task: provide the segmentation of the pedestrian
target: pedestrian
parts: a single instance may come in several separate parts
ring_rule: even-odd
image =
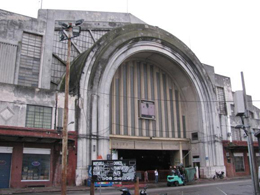
[[[179,175],[177,174],[177,170],[176,166],[173,166],[173,171],[172,169],[173,175]]]
[[[145,184],[147,182],[149,182],[147,169],[144,173],[144,180]]]
[[[168,175],[173,175],[173,170],[172,166],[169,167],[169,171]]]
[[[155,176],[155,183],[158,183],[158,177],[159,175],[157,170],[156,168],[154,172]]]

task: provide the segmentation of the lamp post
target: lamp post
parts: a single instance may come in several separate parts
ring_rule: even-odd
[[[83,23],[83,20],[77,20],[74,26],[72,23],[58,23],[62,26],[62,30],[60,33],[60,41],[67,40],[68,40],[68,45],[67,58],[66,65],[65,86],[65,95],[64,106],[63,123],[62,144],[62,172],[61,189],[61,193],[62,195],[66,195],[67,179],[67,163],[68,143],[68,133],[67,129],[68,125],[68,110],[69,90],[70,69],[70,65],[71,45],[71,39],[75,37],[80,35],[81,29],[80,25]]]
[[[243,129],[247,136],[248,148],[249,155],[249,159],[251,175],[253,182],[254,191],[255,195],[260,195],[258,179],[257,179],[255,163],[254,152],[252,137],[252,134],[249,123],[249,115],[247,102],[247,98],[245,84],[244,79],[243,72],[241,72],[241,76],[242,82],[243,92],[245,108],[245,112],[246,126],[244,123],[243,117],[241,116],[242,123],[243,125]],[[248,128],[248,131],[245,130]]]

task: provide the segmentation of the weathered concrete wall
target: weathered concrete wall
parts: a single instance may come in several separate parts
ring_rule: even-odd
[[[214,67],[206,64],[203,64],[204,67],[207,72],[207,74],[208,74],[211,81],[214,86],[215,84],[215,72]]]
[[[50,89],[51,72],[52,54],[53,50],[54,34],[54,28],[61,28],[57,21],[62,21],[67,22],[69,21],[74,22],[80,19],[84,19],[84,23],[82,25],[82,30],[109,29],[115,28],[126,24],[133,23],[143,23],[141,20],[128,13],[119,13],[99,12],[79,11],[57,10],[49,10],[51,9],[45,10],[43,9],[38,11],[38,17],[39,21],[43,21],[46,22],[46,29],[44,43],[44,49],[43,54],[44,52],[42,67],[42,77],[40,86],[43,88]]]
[[[39,35],[45,35],[46,23],[43,21],[37,20],[37,19],[17,14],[3,10],[0,10],[0,19],[1,23],[0,30],[0,42],[1,52],[0,56],[1,56],[0,60],[1,66],[0,78],[1,76],[0,82],[8,83],[13,84],[17,84],[18,80],[19,65],[20,63],[21,45],[22,37],[24,32],[31,33]],[[40,75],[37,76],[40,78]]]
[[[7,84],[0,84],[0,89],[3,95],[0,96],[0,125],[16,126],[21,127],[25,127],[26,117],[26,107],[28,104],[33,105],[52,107],[52,128],[54,128],[55,115],[56,99],[56,95],[54,91],[45,90],[43,89],[33,88],[22,86],[18,86]],[[69,122],[75,121],[75,97],[70,97],[69,104]],[[58,101],[57,108],[64,108],[64,93],[58,94]],[[75,130],[75,124],[68,125],[68,130]],[[58,121],[58,116],[56,116],[56,117]]]
[[[109,23],[108,26],[110,26],[114,28],[116,24],[114,23],[144,23],[144,22],[130,13],[126,13],[106,12],[86,11],[79,10],[75,11],[69,10],[60,10],[44,9],[40,9],[38,12],[38,19],[41,20],[46,21],[52,19],[54,23],[56,19],[57,20],[74,21],[81,19],[84,19],[85,22],[97,22],[96,25],[101,26],[105,24],[105,23]]]
[[[82,30],[94,29],[111,29],[131,23],[142,23],[144,22],[128,13],[118,13],[98,12],[78,11],[56,10],[39,10],[38,19],[21,15],[3,10],[0,10],[0,18],[1,22],[0,33],[0,42],[3,42],[13,46],[12,56],[6,60],[10,61],[13,60],[12,64],[8,64],[7,68],[3,69],[0,74],[1,77],[0,82],[15,84],[17,84],[18,80],[19,65],[20,65],[21,44],[23,32],[35,34],[43,36],[42,51],[39,78],[38,88],[50,89],[51,79],[52,60],[54,37],[54,28],[60,27],[57,21],[75,21],[79,19],[84,19],[86,22],[82,26]],[[0,61],[5,60],[1,56]]]
[[[232,114],[233,97],[231,83],[230,78],[225,76],[215,74],[215,83],[216,89],[217,91],[217,87],[223,88],[225,97],[226,113],[226,115],[221,114],[220,117],[220,130],[222,139],[226,140],[231,139],[230,135],[231,131],[231,121],[230,117]],[[220,113],[218,105],[219,103],[218,101],[216,104],[218,111]]]
[[[12,41],[17,43],[21,41],[23,31],[31,32],[35,33],[44,34],[46,26],[46,24],[44,21],[38,20],[35,18],[30,17],[10,12],[4,10],[0,10],[0,18],[1,22],[0,37],[3,39],[7,41]]]

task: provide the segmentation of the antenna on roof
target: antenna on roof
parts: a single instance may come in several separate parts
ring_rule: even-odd
[[[128,0],[127,0],[126,4],[127,2],[127,14],[128,12]]]

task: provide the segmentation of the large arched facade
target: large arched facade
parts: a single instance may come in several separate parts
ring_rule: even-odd
[[[219,124],[215,102],[215,92],[204,67],[189,48],[174,36],[156,27],[143,24],[133,24],[113,30],[104,36],[89,50],[84,53],[76,60],[72,69],[72,80],[69,86],[78,93],[78,131],[79,135],[77,161],[76,182],[78,186],[87,176],[87,166],[100,155],[105,159],[113,150],[117,154],[123,150],[170,151],[169,164],[180,162],[187,158],[185,162],[192,165],[194,155],[200,159],[201,176],[208,177],[217,169],[224,169],[222,143],[213,141],[214,136],[219,130]],[[140,117],[140,100],[150,101],[155,108],[151,110],[155,116],[153,120]],[[204,141],[197,142],[190,139],[193,132],[198,134]]]

